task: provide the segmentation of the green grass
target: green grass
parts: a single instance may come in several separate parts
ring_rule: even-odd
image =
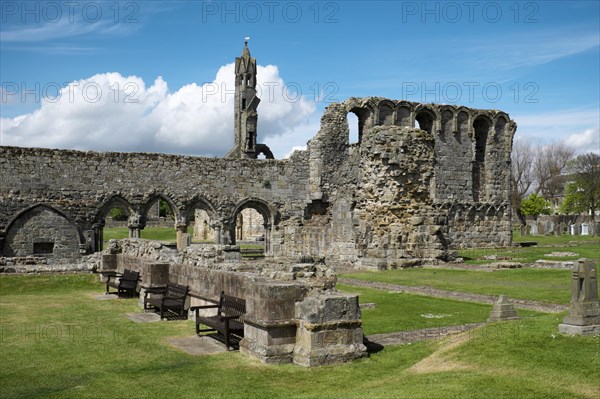
[[[600,236],[564,235],[557,236],[553,235],[531,235],[521,236],[517,231],[513,231],[513,242],[521,242],[534,241],[541,245],[565,245],[583,243],[595,243],[600,246]]]
[[[570,286],[571,272],[567,270],[543,269],[504,269],[491,272],[487,271],[412,268],[412,269],[354,273],[343,276],[345,277],[368,281],[372,281],[411,286],[428,286],[440,289],[490,295],[506,295],[512,298],[525,299],[555,303],[567,304],[570,299]]]
[[[141,232],[141,238],[151,240],[174,242],[176,241],[176,231],[174,228],[164,227],[145,227]],[[122,239],[130,237],[128,228],[122,228],[104,228],[104,239],[105,247],[109,239]],[[214,240],[195,240],[194,238],[193,243],[214,243]],[[188,234],[193,235],[193,225],[188,227]]]
[[[91,275],[45,276],[0,276],[0,301],[2,366],[0,370],[0,396],[8,398],[164,398],[218,397],[271,398],[556,398],[596,397],[600,386],[599,337],[572,338],[556,336],[560,315],[544,315],[514,322],[496,323],[468,334],[466,342],[453,348],[447,346],[459,338],[385,348],[365,359],[346,364],[308,369],[292,365],[277,366],[261,364],[236,352],[197,357],[178,351],[165,343],[165,337],[193,335],[192,321],[177,321],[137,324],[125,318],[126,312],[139,312],[136,299],[98,301],[92,296],[103,292],[103,286]],[[408,300],[402,295],[390,294],[394,300],[401,299],[395,309],[385,310],[382,300],[380,309],[392,315],[403,315],[402,303]],[[364,290],[365,299],[377,301],[379,293]],[[421,373],[411,368],[423,360]],[[365,324],[371,323],[365,313]]]
[[[128,238],[129,236],[129,229],[125,227],[120,229],[120,227],[118,228],[104,228],[103,231],[103,236],[105,244],[106,246],[106,242],[112,239],[121,239]]]
[[[363,330],[366,335],[454,325],[482,322],[487,321],[492,305],[453,300],[435,298],[396,292],[388,292],[380,290],[354,287],[338,283],[337,288],[344,292],[359,294],[359,303],[374,303],[377,307],[362,309]],[[521,317],[530,317],[539,313],[522,310],[518,310]]]
[[[592,259],[596,261],[600,261],[600,236],[576,236],[564,235],[560,236],[546,235],[538,235],[520,236],[517,232],[513,232],[513,239],[514,243],[529,241],[537,242],[538,246],[529,247],[491,248],[471,248],[458,250],[458,256],[464,258],[466,264],[482,264],[494,262],[494,259],[484,259],[485,256],[495,255],[498,260],[503,260],[527,263],[531,263],[537,260],[573,261],[583,257]],[[577,255],[564,257],[551,257],[547,255],[553,252],[572,252]]]
[[[568,245],[557,247],[544,246],[499,248],[480,248],[464,249],[458,250],[458,256],[463,258],[466,264],[484,264],[502,260],[526,263],[532,263],[538,260],[569,261],[574,261],[580,258],[588,258],[596,261],[600,261],[600,247],[594,243],[582,244],[575,245]],[[554,252],[571,252],[576,255],[571,256],[547,256]],[[489,256],[494,254],[496,259],[484,259],[484,256]]]

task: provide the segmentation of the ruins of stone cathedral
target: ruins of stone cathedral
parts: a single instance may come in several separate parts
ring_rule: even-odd
[[[258,143],[258,99],[256,92],[256,62],[246,45],[235,63],[234,148],[222,159],[162,154],[78,151],[37,148],[0,147],[0,272],[87,270],[138,272],[141,280],[140,297],[154,287],[177,283],[189,288],[186,307],[218,301],[221,291],[246,301],[240,352],[267,363],[295,363],[306,367],[352,360],[366,356],[358,296],[336,291],[336,266],[376,270],[452,260],[460,247],[509,245],[511,240],[510,177],[510,153],[516,125],[504,112],[374,98],[354,98],[328,106],[321,119],[321,127],[304,151],[296,151],[287,159],[275,161],[267,145]],[[142,239],[143,229],[160,215],[164,204],[177,235],[176,246]],[[119,209],[126,215],[130,239],[112,240],[104,249],[104,229],[113,209]],[[250,238],[265,244],[263,258],[242,258],[239,243]],[[349,143],[348,113],[358,116],[358,143]]]
[[[256,89],[257,65],[246,44],[240,57],[235,59],[234,146],[224,159],[148,153],[124,153],[62,150],[38,148],[0,147],[0,254],[3,266],[10,265],[20,270],[51,269],[53,264],[77,264],[83,257],[103,250],[103,231],[109,210],[117,206],[127,212],[130,237],[138,239],[147,222],[149,208],[159,199],[168,203],[174,218],[179,253],[189,248],[188,229],[197,210],[205,211],[213,243],[235,253],[239,215],[246,209],[255,209],[261,216],[266,260],[316,259],[332,267],[340,265],[364,269],[382,269],[411,266],[426,261],[451,261],[459,247],[505,246],[511,243],[510,156],[516,125],[505,112],[448,105],[425,104],[373,97],[355,98],[329,105],[321,118],[321,128],[307,144],[307,150],[294,152],[289,159],[275,160],[267,145],[257,143],[259,104]],[[358,143],[349,143],[348,113],[358,116]],[[256,159],[262,153],[267,159]]]

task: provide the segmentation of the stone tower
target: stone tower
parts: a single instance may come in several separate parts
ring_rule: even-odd
[[[251,57],[246,40],[241,57],[236,57],[235,62],[235,92],[234,115],[234,147],[227,155],[227,157],[234,158],[256,158],[257,154],[257,110],[260,100],[256,95],[256,78],[257,74],[256,59]]]

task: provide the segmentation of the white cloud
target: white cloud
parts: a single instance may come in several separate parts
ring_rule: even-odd
[[[477,63],[495,68],[510,69],[540,65],[584,52],[599,46],[600,42],[597,32],[590,32],[582,28],[573,27],[568,34],[567,29],[521,33],[499,36],[499,39],[493,42],[488,38],[482,39],[477,37],[473,39],[472,45],[464,47],[469,53],[478,55],[477,57],[468,58],[470,63],[472,59]],[[486,39],[486,43],[480,42]]]
[[[518,127],[515,140],[522,138],[536,143],[543,144],[558,141],[563,141],[567,144],[575,148],[578,153],[593,151],[598,151],[598,145],[600,125],[600,110],[596,107],[590,108],[567,109],[548,111],[536,113],[530,113],[522,115],[515,114],[510,116],[516,121]]]
[[[288,158],[296,151],[305,151],[307,148],[306,144],[305,146],[295,146],[286,154],[284,158]]]
[[[86,79],[73,82],[60,90],[60,95],[53,99],[49,98],[43,99],[40,108],[31,113],[11,118],[2,118],[0,125],[0,145],[26,146],[111,151],[140,151],[208,155],[223,155],[233,146],[233,105],[234,63],[220,67],[214,80],[201,86],[191,83],[170,94],[166,81],[159,77],[149,86],[138,76],[123,76],[118,73],[99,74]],[[295,98],[289,94],[276,66],[269,65],[265,67],[258,66],[258,80],[261,102],[258,109],[258,140],[270,146],[276,157],[280,158],[289,152],[292,147],[304,145],[318,130],[315,113],[315,104],[303,97]]]
[[[600,155],[600,130],[597,128],[593,129],[587,129],[581,132],[572,134],[567,137],[564,141],[567,145],[574,147],[578,153],[594,152]]]

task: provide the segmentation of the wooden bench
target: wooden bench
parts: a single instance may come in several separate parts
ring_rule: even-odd
[[[154,308],[159,310],[161,319],[164,319],[165,312],[170,311],[177,313],[182,318],[187,318],[185,312],[185,302],[189,291],[189,287],[176,284],[168,284],[163,287],[152,287],[146,289],[144,297],[144,308],[145,310]],[[150,294],[154,294],[158,296],[149,297]]]
[[[103,276],[107,277],[106,286],[106,294],[109,294],[109,288],[112,287],[117,289],[117,294],[119,295],[129,293],[133,298],[137,293],[137,286],[139,278],[139,272],[132,271],[128,269],[124,269],[124,273],[119,273],[114,271],[100,272]]]
[[[215,331],[222,334],[227,350],[230,350],[231,344],[231,340],[232,334],[243,338],[244,330],[243,322],[239,319],[246,313],[246,300],[227,295],[222,291],[220,295],[219,303],[212,305],[194,306],[189,309],[195,311],[196,327],[196,334],[200,336],[200,332]],[[199,316],[199,309],[209,309],[211,308],[217,308],[217,314],[213,316]],[[200,329],[201,324],[209,327],[205,329]]]
[[[521,242],[518,244],[522,247],[528,247],[537,246],[537,242]]]

